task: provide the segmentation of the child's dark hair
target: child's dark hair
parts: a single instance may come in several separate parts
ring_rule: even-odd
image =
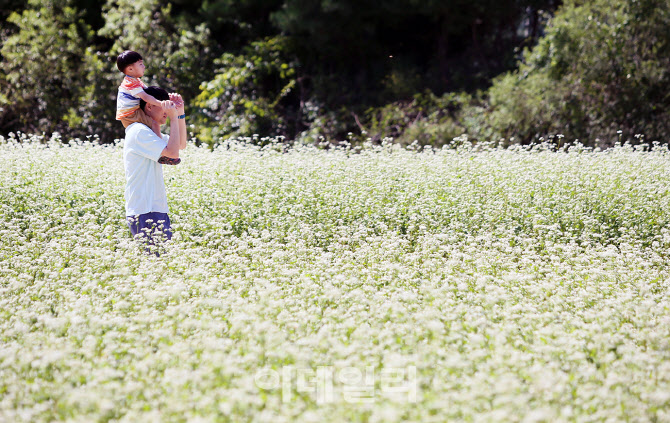
[[[117,66],[120,71],[125,73],[125,69],[129,66],[141,60],[143,60],[141,55],[134,51],[126,50],[120,54],[117,58]]]
[[[153,96],[156,100],[160,100],[164,101],[166,100],[170,100],[169,93],[165,90],[157,86],[149,86],[143,91],[147,94]],[[144,100],[140,99],[140,107],[142,111],[145,111],[145,107],[147,103]]]

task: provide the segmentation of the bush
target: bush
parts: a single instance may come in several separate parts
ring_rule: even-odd
[[[201,108],[201,118],[199,122],[199,140],[212,145],[234,137],[250,137],[256,134],[274,134],[285,135],[297,126],[299,109],[288,98],[297,87],[296,74],[297,63],[288,59],[286,53],[286,40],[280,36],[253,43],[239,55],[225,53],[214,63],[219,66],[214,79],[201,85],[201,91],[196,100],[196,105]]]
[[[0,79],[4,81],[0,86],[0,109],[2,126],[19,127],[29,132],[61,132],[68,128],[69,116],[76,115],[78,100],[84,90],[82,81],[86,80],[86,71],[91,61],[95,59],[87,50],[86,45],[92,36],[90,26],[83,22],[82,14],[77,8],[72,6],[72,1],[43,1],[31,0],[21,13],[12,13],[8,18],[8,22],[16,26],[16,31],[7,37],[0,52],[3,59],[0,63]]]
[[[439,97],[429,91],[420,94],[416,94],[410,102],[395,102],[382,107],[369,109],[365,114],[367,126],[363,128],[366,136],[375,142],[379,142],[385,138],[392,138],[405,146],[416,142],[422,145],[433,145],[437,146],[449,143],[452,139],[461,135],[465,132],[465,128],[460,122],[460,112],[464,105],[472,102],[472,97],[465,94],[456,94],[452,93]]]
[[[588,145],[609,146],[622,137],[632,139],[635,134],[644,134],[649,139],[666,139],[670,128],[670,32],[666,31],[670,24],[670,12],[667,0],[628,0],[613,2],[602,0],[587,2],[571,0],[564,5],[550,22],[545,35],[536,47],[525,53],[518,70],[497,78],[488,92],[489,111],[487,123],[478,128],[467,128],[480,138],[509,138],[515,136],[521,143],[528,143],[548,134],[563,134],[568,140],[579,139]]]

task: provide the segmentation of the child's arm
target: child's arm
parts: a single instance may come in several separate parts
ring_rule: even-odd
[[[169,100],[164,101],[160,101],[156,99],[152,96],[143,91],[141,92],[136,95],[147,103],[155,106],[159,106],[165,108],[170,104],[173,103]]]

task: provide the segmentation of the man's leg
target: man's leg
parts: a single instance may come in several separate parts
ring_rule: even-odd
[[[149,245],[154,245],[155,239],[168,240],[172,238],[171,222],[168,215],[165,213],[152,212],[135,216],[127,216],[127,222],[134,238],[140,238]]]
[[[163,234],[164,239],[169,240],[172,238],[172,234],[171,223],[170,219],[167,213],[151,213],[154,215],[152,218],[157,226],[156,225],[156,230]]]

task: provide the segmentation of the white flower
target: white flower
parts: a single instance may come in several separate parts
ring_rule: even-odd
[[[623,146],[600,152],[577,145],[556,154],[545,147],[516,146],[507,150],[474,144],[463,137],[461,147],[421,152],[386,142],[354,152],[343,147],[327,151],[299,145],[285,153],[232,141],[214,151],[190,147],[181,165],[164,170],[175,235],[160,258],[145,254],[131,239],[122,215],[124,178],[121,146],[106,147],[21,134],[0,141],[3,166],[0,176],[0,421],[167,421],[171,420],[294,421],[394,420],[398,416],[411,421],[448,420],[662,420],[667,406],[670,266],[668,260],[670,203],[665,194],[670,178],[670,151],[662,146],[646,152]],[[298,393],[296,372],[355,371],[405,369],[415,365],[419,394],[415,403],[395,391],[394,402],[375,390],[370,403],[352,404],[343,400],[341,386],[334,385],[330,402],[317,401],[317,387],[325,389],[327,380],[309,379]],[[253,381],[260,368],[281,376],[279,388],[262,391]],[[380,378],[370,386],[381,389]]]

